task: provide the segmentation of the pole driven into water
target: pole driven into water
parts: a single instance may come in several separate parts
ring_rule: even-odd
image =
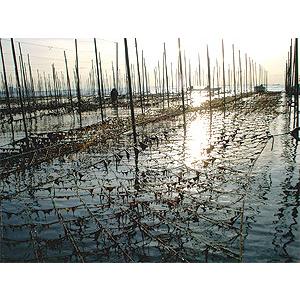
[[[212,111],[211,103],[212,101],[211,88],[211,75],[210,64],[210,60],[208,46],[207,44],[207,60],[208,76],[208,81],[209,97],[209,101],[210,115]]]
[[[135,41],[136,55],[137,66],[138,78],[138,82],[139,92],[140,102],[142,113],[144,112],[143,107],[142,93],[141,84],[140,72],[139,61],[138,49],[137,42],[136,38],[135,37]]]
[[[226,95],[225,85],[226,81],[225,80],[225,68],[224,51],[224,43],[222,38],[222,64],[223,80],[223,104],[224,116],[225,114],[226,107],[225,98],[226,98],[225,93]]]
[[[180,43],[180,38],[178,38],[178,42],[179,56],[179,69],[181,85],[181,93],[182,103],[183,111],[185,111],[185,107],[184,94],[183,75],[182,68],[182,59]]]
[[[4,58],[2,45],[1,41],[1,37],[0,40],[0,48],[2,63],[3,73],[5,89],[6,99],[9,112],[9,122],[11,126],[12,140],[14,140],[14,132],[13,121],[13,117],[10,104],[10,99],[8,85],[7,81],[6,70]]]
[[[232,45],[233,59],[233,73],[234,87],[234,91],[235,103],[236,105],[236,100],[237,96],[236,91],[236,78],[235,63],[235,57],[234,44]]]
[[[102,102],[101,92],[100,79],[99,69],[98,54],[96,38],[94,38],[94,45],[95,51],[96,65],[97,83],[97,89],[99,101],[101,114],[101,118],[102,124],[104,121],[103,109]]]
[[[68,67],[67,59],[65,51],[64,50],[65,65],[66,69],[67,82],[68,92],[68,96],[71,104],[72,112],[73,110],[73,103],[72,94],[70,80],[69,74]]]
[[[27,146],[28,148],[29,146],[29,141],[27,129],[26,120],[25,114],[24,107],[21,90],[19,75],[18,70],[16,56],[15,51],[13,38],[11,38],[11,43],[13,59],[14,60],[15,72],[17,87],[20,103],[21,107],[23,124],[24,128],[25,135],[25,139]]]
[[[77,90],[78,106],[80,122],[80,127],[82,127],[82,123],[81,110],[81,101],[80,84],[79,70],[78,57],[77,40],[76,38],[75,40],[75,44],[76,60],[76,68],[77,86]]]
[[[126,67],[128,82],[128,86],[130,105],[131,116],[132,128],[133,132],[134,146],[137,147],[137,140],[136,127],[135,120],[134,107],[132,93],[131,79],[130,68],[129,57],[128,53],[127,38],[124,38],[125,53]]]

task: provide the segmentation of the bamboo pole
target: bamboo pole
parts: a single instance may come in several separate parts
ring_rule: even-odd
[[[225,67],[224,50],[224,43],[222,38],[222,63],[223,79],[223,104],[224,116],[225,116],[226,105],[225,101],[226,97],[225,93],[226,95],[225,84],[226,84],[225,77]]]
[[[241,59],[240,50],[238,51],[239,55],[239,66],[240,80],[240,89],[241,97],[243,96],[242,83],[242,72]]]
[[[136,149],[137,147],[137,137],[135,120],[134,107],[133,99],[132,94],[131,80],[130,69],[129,57],[128,53],[127,40],[128,39],[124,38],[125,54],[126,66],[128,82],[129,97],[130,103],[131,119],[132,125],[133,135],[134,145]]]
[[[184,50],[184,61],[185,75],[185,80],[186,94],[188,90],[187,85],[187,75],[186,60],[186,55]]]
[[[198,69],[199,83],[199,88],[201,94],[201,66],[200,55],[198,52]]]
[[[118,42],[116,42],[116,77],[115,75],[116,79],[116,88],[119,94],[119,64],[118,49]]]
[[[27,147],[29,148],[29,141],[27,129],[25,113],[24,108],[22,96],[18,70],[16,56],[15,51],[13,38],[11,38],[11,43],[13,59],[14,60],[15,72],[17,87],[20,102],[21,106],[22,115],[23,123],[25,134],[25,139]]]
[[[182,59],[180,43],[180,38],[178,38],[178,42],[179,56],[179,70],[181,85],[181,95],[183,111],[185,112],[185,108],[184,93],[183,77],[182,66]]]
[[[294,93],[294,101],[295,105],[294,109],[296,114],[295,123],[295,127],[299,127],[299,78],[298,53],[298,38],[295,38],[295,44],[294,48],[295,58],[294,84],[294,88],[295,92]],[[298,132],[298,138],[300,138],[299,135],[299,129]]]
[[[210,114],[212,113],[212,109],[211,104],[212,100],[211,89],[211,77],[210,64],[210,60],[209,53],[208,44],[207,47],[207,61],[208,77],[208,81],[209,97],[209,102]]]
[[[98,53],[99,61],[99,69],[100,75],[101,85],[101,89],[102,101],[103,101],[102,105],[103,109],[105,106],[105,95],[104,82],[103,78],[102,65],[101,54],[99,49]]]
[[[248,93],[248,78],[247,74],[248,70],[248,62],[247,64],[248,60],[247,57],[247,53],[245,53],[245,92],[247,97]]]
[[[96,38],[94,38],[94,45],[95,51],[96,65],[97,83],[97,89],[99,101],[100,107],[101,118],[102,124],[104,121],[103,109],[102,102],[101,92],[100,79],[99,67],[98,58],[98,54]]]
[[[138,50],[137,41],[135,37],[136,58],[137,64],[138,80],[139,94],[141,109],[142,113],[144,113],[143,104],[142,94],[141,85],[140,68],[139,63],[139,59]]]
[[[167,97],[168,109],[169,107],[169,86],[168,75],[167,60],[166,55],[166,51],[165,42],[164,45],[164,54],[165,62],[166,78],[166,85],[167,93]]]
[[[233,59],[233,75],[234,87],[234,91],[235,103],[233,104],[236,104],[236,95],[237,97],[236,88],[236,78],[235,63],[235,57],[234,44],[232,45]]]
[[[171,82],[172,92],[172,96],[174,94],[174,90],[173,75],[173,66],[171,61]]]
[[[71,89],[70,80],[68,68],[67,58],[66,56],[66,52],[64,51],[65,66],[66,70],[67,81],[68,95],[71,105],[72,110],[73,112],[73,102]]]
[[[13,117],[10,103],[10,99],[8,86],[7,79],[5,63],[3,52],[2,44],[1,41],[1,37],[0,39],[0,48],[2,64],[3,71],[3,75],[5,90],[6,99],[9,112],[9,122],[11,126],[12,139],[14,142],[14,132],[13,121]]]
[[[75,44],[76,62],[76,72],[77,82],[76,80],[77,86],[77,91],[78,107],[79,113],[80,127],[82,127],[82,123],[81,108],[81,99],[80,84],[79,67],[78,56],[77,39],[75,39]]]
[[[163,99],[162,97],[163,105],[163,110],[165,107],[165,102],[164,104],[165,100],[164,102],[165,98],[165,61],[164,52],[163,54],[163,59],[162,74],[163,78],[162,85],[162,93]]]
[[[22,53],[20,43],[18,43],[20,55],[20,65],[21,73],[21,77],[23,77],[23,81],[25,92],[26,97],[27,101],[28,107],[30,107],[29,96],[27,85],[27,78],[24,66],[23,56]]]

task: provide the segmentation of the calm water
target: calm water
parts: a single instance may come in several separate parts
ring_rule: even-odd
[[[215,112],[211,119],[208,114],[196,112],[188,113],[184,121],[182,116],[138,127],[140,144],[137,152],[132,148],[130,135],[113,138],[105,144],[95,145],[84,151],[67,156],[11,176],[0,182],[1,194],[1,261],[132,262],[273,262],[300,261],[299,213],[299,149],[288,134],[276,137],[271,151],[272,141],[265,135],[268,129],[273,134],[288,132],[288,122],[285,114],[281,114],[275,119],[273,114],[264,112],[250,113],[252,100],[248,99],[241,114],[227,114],[225,120],[222,113]]]

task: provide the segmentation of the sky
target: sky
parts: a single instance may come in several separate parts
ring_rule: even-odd
[[[15,1],[11,1],[4,4],[4,10],[13,12],[13,14],[3,14],[1,18],[0,36],[4,37],[29,38],[82,38],[89,39],[96,37],[113,41],[118,41],[121,46],[123,45],[123,37],[127,37],[130,49],[133,49],[133,37],[138,39],[140,49],[144,50],[147,60],[154,64],[162,52],[163,42],[166,42],[168,53],[171,59],[177,50],[177,37],[181,38],[183,47],[191,61],[196,60],[198,52],[204,53],[208,44],[212,58],[220,56],[222,37],[225,43],[225,53],[228,57],[226,63],[230,63],[231,44],[235,44],[236,50],[240,49],[242,54],[246,53],[258,63],[262,64],[269,74],[269,83],[283,83],[285,62],[289,48],[290,39],[299,36],[299,4],[295,0],[277,1],[253,0],[249,1],[225,0],[195,1],[191,0],[177,1],[150,0],[152,1],[136,0],[118,1],[114,0],[106,1],[96,1],[88,0],[76,2],[56,0],[43,2],[31,0],[22,1],[16,5]],[[30,5],[35,9],[29,10]]]

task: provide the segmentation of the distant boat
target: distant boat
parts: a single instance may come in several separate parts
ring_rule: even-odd
[[[265,86],[261,84],[262,85],[256,86],[255,85],[254,89],[256,93],[261,93],[266,92],[266,87]]]
[[[213,92],[216,92],[222,89],[220,88],[222,87],[218,87],[214,88],[211,88],[212,93]],[[209,86],[206,86],[206,87],[201,90],[205,91],[209,91]]]

